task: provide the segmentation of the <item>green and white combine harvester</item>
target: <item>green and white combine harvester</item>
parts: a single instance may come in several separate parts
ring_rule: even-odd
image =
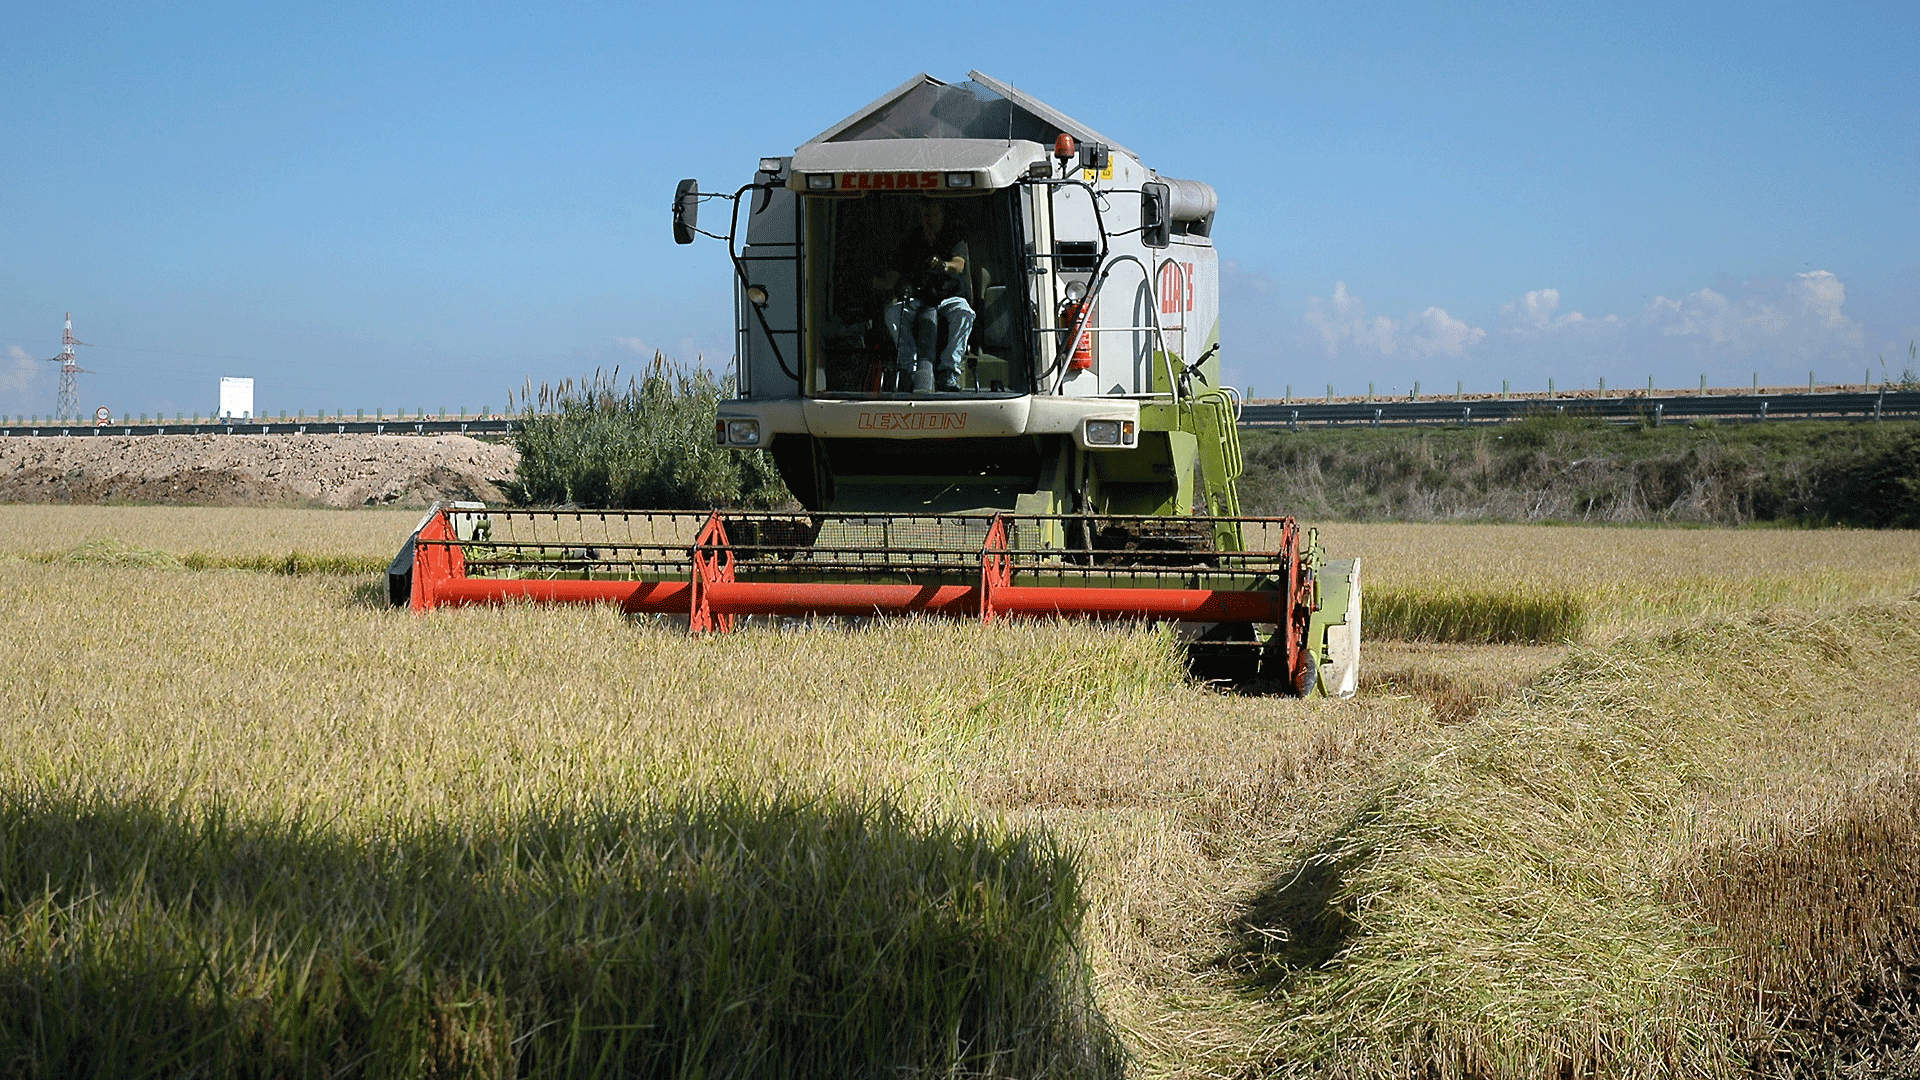
[[[1346,696],[1357,687],[1360,622],[1359,560],[1332,561],[1291,518],[1244,518],[1239,507],[1238,393],[1220,382],[1218,258],[1211,239],[1217,196],[1208,184],[1159,176],[1124,147],[1012,87],[975,72],[960,85],[917,76],[786,156],[761,158],[754,180],[728,195],[682,181],[672,208],[676,242],[704,234],[725,241],[734,267],[739,397],[720,403],[714,438],[724,446],[769,453],[802,512],[509,511],[464,503],[431,512],[393,565],[393,599],[416,607],[520,601],[615,603],[630,611],[688,615],[695,631],[730,629],[737,616],[1051,615],[1180,624],[1195,672],[1210,678]],[[699,228],[699,208],[718,199],[731,205],[724,234]]]

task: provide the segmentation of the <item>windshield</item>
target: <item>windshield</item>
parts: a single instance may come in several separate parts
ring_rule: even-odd
[[[965,196],[871,193],[858,198],[812,197],[805,200],[808,296],[807,341],[810,392],[833,396],[909,391],[913,365],[924,362],[921,386],[979,394],[1028,393],[1032,388],[1025,277],[1021,271],[1016,189]]]

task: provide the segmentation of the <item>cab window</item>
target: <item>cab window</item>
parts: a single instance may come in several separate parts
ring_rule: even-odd
[[[805,198],[807,305],[806,359],[808,392],[816,396],[857,396],[881,393],[884,376],[895,368],[898,346],[888,328],[888,306],[905,301],[917,307],[935,296],[959,296],[973,313],[973,325],[966,337],[959,380],[964,391],[986,395],[1031,393],[1031,336],[1025,332],[1026,282],[1022,275],[1014,189],[964,196],[871,192],[858,197],[818,196]],[[928,229],[928,206],[936,207],[942,236],[965,245],[965,270],[951,281],[921,282],[926,268],[900,264],[915,248],[911,239]],[[949,347],[951,325],[942,319],[937,349]]]

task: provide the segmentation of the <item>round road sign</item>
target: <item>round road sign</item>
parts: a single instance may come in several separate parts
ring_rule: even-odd
[[[101,406],[96,409],[95,414],[97,422],[101,424],[106,424],[111,418],[112,414],[110,409],[105,406]]]

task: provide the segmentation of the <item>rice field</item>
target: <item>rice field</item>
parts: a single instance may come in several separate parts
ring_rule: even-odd
[[[1573,596],[1585,621],[1553,645],[1388,642],[1369,647],[1361,696],[1349,702],[1226,696],[1183,680],[1173,640],[1151,629],[1042,624],[805,626],[702,638],[598,609],[391,610],[374,575],[316,570],[388,559],[417,516],[398,512],[4,506],[0,526],[0,1052],[16,1075],[649,1075],[1360,1076],[1738,1076],[1784,1069],[1898,1068],[1915,1039],[1920,911],[1899,884],[1920,870],[1920,688],[1920,534],[1343,525],[1321,530],[1331,553],[1364,558],[1369,593]],[[345,559],[262,573],[294,553]]]
[[[1319,532],[1328,552],[1364,558],[1370,610],[1375,601],[1394,597],[1439,608],[1486,609],[1488,596],[1513,596],[1522,610],[1517,629],[1548,626],[1544,640],[1597,641],[1643,633],[1695,619],[1730,615],[1772,605],[1810,606],[1903,598],[1920,589],[1920,533],[1912,530],[1624,528],[1561,526],[1378,523],[1322,525]]]

